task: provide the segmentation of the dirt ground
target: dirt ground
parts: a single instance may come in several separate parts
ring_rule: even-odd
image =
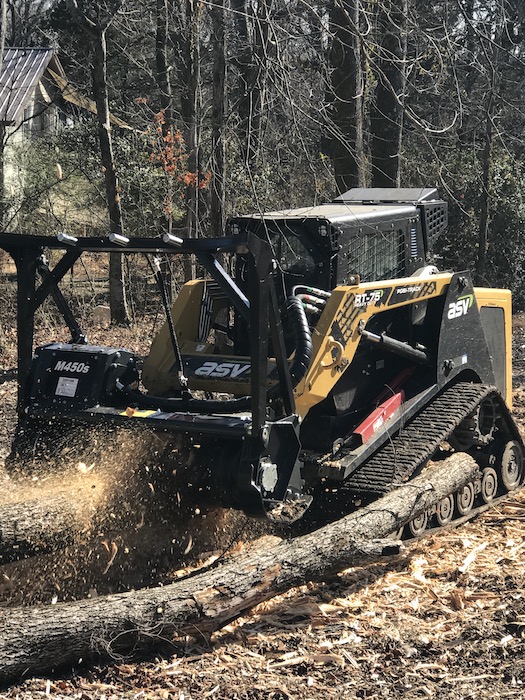
[[[249,700],[388,698],[474,700],[481,698],[525,698],[525,583],[523,557],[525,550],[525,489],[461,529],[427,537],[409,546],[401,557],[381,564],[345,571],[324,584],[305,585],[264,604],[208,639],[188,640],[185,646],[166,647],[141,661],[116,660],[113,664],[89,669],[80,668],[50,677],[28,679],[0,691],[0,699],[67,698],[111,700],[139,698],[185,700],[207,698]],[[514,329],[515,416],[525,426],[525,318],[518,317]],[[14,375],[5,369],[0,378],[2,458],[6,455],[14,423]],[[66,580],[62,571],[54,578],[43,571],[48,583],[40,587],[40,599],[51,603],[68,596],[55,587]],[[107,554],[90,583],[92,595],[112,589],[104,572],[111,555],[110,542]],[[168,580],[181,561],[176,555],[172,561],[164,561],[151,581]],[[4,494],[11,492],[13,482],[3,473],[0,478]],[[13,571],[0,566],[4,588]],[[35,573],[27,563],[23,576],[35,582]],[[0,582],[0,605],[11,605],[15,599],[3,598]],[[118,342],[133,347],[132,336]],[[69,585],[75,590],[74,576],[69,575]],[[232,538],[237,532],[234,527],[226,534]],[[147,558],[136,565],[146,566]],[[187,549],[187,540],[179,545]]]

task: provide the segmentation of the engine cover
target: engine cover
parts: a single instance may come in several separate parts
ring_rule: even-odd
[[[32,366],[29,393],[29,409],[61,412],[86,409],[101,405],[119,405],[119,393],[116,387],[116,381],[120,380],[124,384],[130,384],[138,380],[138,374],[135,357],[132,352],[122,349],[85,345],[54,343],[37,347]]]

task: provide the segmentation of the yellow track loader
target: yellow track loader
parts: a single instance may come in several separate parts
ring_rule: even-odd
[[[447,227],[447,205],[433,188],[414,189],[353,189],[320,206],[230,218],[225,236],[195,240],[173,236],[88,238],[0,235],[0,246],[12,254],[18,269],[19,426],[13,450],[22,454],[39,436],[87,425],[95,431],[100,424],[153,431],[162,437],[166,464],[174,452],[185,461],[177,473],[206,500],[278,521],[295,521],[316,501],[321,508],[348,510],[358,502],[374,499],[419,472],[428,461],[452,450],[468,451],[480,464],[480,477],[408,525],[412,535],[473,514],[523,483],[523,444],[511,416],[511,299],[509,291],[474,287],[469,272],[440,272],[433,263],[432,246]],[[143,360],[124,348],[89,345],[59,287],[62,280],[81,255],[100,252],[141,253],[148,257],[156,276],[167,319]],[[34,313],[47,297],[52,295],[72,335],[33,349]],[[159,259],[175,255],[193,255],[203,276],[183,285],[173,304],[167,302]],[[50,270],[44,255],[49,248],[64,251],[57,264]]]

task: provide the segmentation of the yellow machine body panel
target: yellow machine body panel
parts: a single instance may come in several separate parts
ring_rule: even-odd
[[[207,324],[202,324],[203,299],[209,284],[204,278],[190,281],[183,285],[171,309],[172,318],[180,348],[183,353],[199,355],[211,354],[217,350],[213,343],[208,342]],[[149,353],[144,362],[142,373],[142,380],[144,385],[151,393],[164,395],[170,391],[181,389],[176,373],[171,371],[175,360],[172,343],[167,322],[165,322],[152,342]],[[212,319],[216,318],[219,312],[227,307],[223,297],[218,297],[210,300],[206,313]]]
[[[486,337],[487,343],[496,375],[499,379],[498,384],[509,408],[512,408],[512,306],[511,293],[508,289],[486,288],[475,287],[474,291]]]
[[[296,403],[298,414],[304,417],[312,407],[324,399],[330,393],[344,371],[352,362],[361,339],[359,331],[360,324],[365,326],[371,317],[379,313],[404,306],[419,304],[446,293],[452,276],[449,272],[421,277],[414,277],[383,281],[379,283],[365,283],[354,286],[340,286],[334,290],[312,335],[313,348],[312,359],[308,372],[296,389]],[[338,328],[343,338],[343,343],[333,337],[334,326]]]
[[[452,277],[451,272],[337,287],[334,289],[312,333],[312,358],[308,372],[294,390],[297,414],[304,418],[312,407],[324,400],[331,392],[345,370],[351,365],[361,340],[360,328],[365,328],[371,318],[386,311],[410,305],[415,311],[429,300],[446,294]],[[212,322],[227,307],[223,297],[212,299],[207,305],[203,303],[208,281],[201,279],[188,282],[182,288],[172,308],[172,317],[181,351],[186,358],[201,358],[203,367],[201,378],[194,375],[190,378],[190,388],[244,395],[250,391],[249,383],[245,378],[235,382],[235,372],[241,374],[243,367],[249,366],[250,356],[231,355],[229,349],[217,345],[217,337],[204,337],[202,320],[203,306]],[[509,406],[512,402],[511,339],[511,293],[506,289],[475,288],[475,297],[485,332],[498,384]],[[166,322],[153,340],[150,352],[144,363],[142,381],[150,393],[163,395],[180,388],[177,374],[173,372],[174,354],[168,327]],[[268,361],[268,374],[276,367],[271,357]],[[338,329],[338,338],[334,338],[334,329]],[[211,368],[209,375],[204,371]]]

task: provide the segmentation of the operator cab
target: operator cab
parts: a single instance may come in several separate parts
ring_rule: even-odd
[[[273,252],[277,273],[282,279],[282,296],[289,296],[296,285],[306,285],[328,291],[339,285],[351,284],[357,275],[363,283],[409,276],[429,262],[429,251],[434,240],[447,227],[447,207],[433,188],[410,189],[406,188],[355,188],[341,195],[329,203],[313,207],[231,218],[228,231],[233,234],[250,232],[268,241]],[[244,287],[242,263],[237,271],[237,284]]]

